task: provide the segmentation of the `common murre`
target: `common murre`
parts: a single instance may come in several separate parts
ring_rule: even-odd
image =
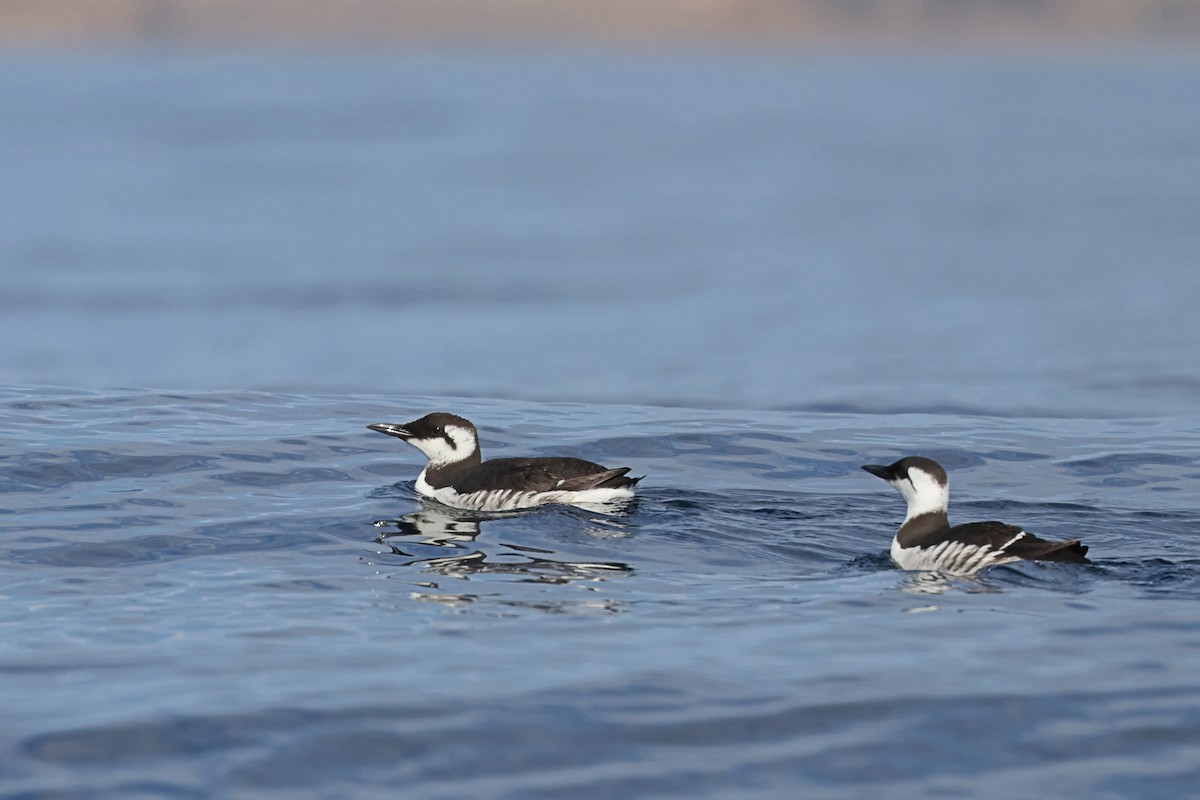
[[[1062,541],[1043,540],[1016,527],[995,521],[969,523],[951,527],[947,515],[949,492],[947,474],[934,460],[922,457],[906,457],[888,466],[867,464],[862,469],[889,482],[907,501],[907,514],[891,545],[891,556],[898,566],[907,570],[933,570],[955,575],[972,574],[991,566],[1022,560],[1034,560],[1087,563],[1087,547],[1078,540]]]
[[[430,459],[416,480],[416,489],[420,494],[455,508],[489,511],[506,511],[556,503],[587,506],[608,506],[634,497],[634,486],[642,479],[626,477],[630,467],[611,469],[582,459],[559,457],[482,459],[476,427],[469,421],[451,413],[435,412],[405,424],[370,424],[369,429],[397,437],[413,445]]]

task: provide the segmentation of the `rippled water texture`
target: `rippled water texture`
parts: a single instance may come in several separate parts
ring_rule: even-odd
[[[83,392],[25,389],[2,394],[0,589],[1,782],[4,797],[361,796],[373,789],[407,797],[981,797],[1048,796],[1181,798],[1195,792],[1200,761],[1200,560],[1197,556],[1200,425],[1183,418],[1063,421],[1032,418],[723,411],[393,397],[207,393]],[[647,474],[639,503],[619,516],[560,509],[482,518],[422,505],[412,491],[420,454],[362,426],[447,406],[478,421],[488,454],[575,454]],[[956,519],[1003,518],[1050,537],[1082,536],[1093,549],[1094,565],[1023,565],[950,581],[896,571],[885,555],[903,509],[898,495],[858,466],[912,451],[934,456],[950,469]]]

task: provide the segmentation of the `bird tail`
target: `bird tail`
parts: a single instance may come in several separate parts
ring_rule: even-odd
[[[628,467],[623,467],[592,474],[574,477],[564,480],[558,488],[565,491],[582,491],[595,488],[633,488],[643,477],[631,478],[625,476],[632,469]]]
[[[1029,557],[1037,560],[1073,563],[1091,563],[1086,557],[1089,548],[1078,539],[1062,542],[1047,542],[1047,547],[1037,554]]]

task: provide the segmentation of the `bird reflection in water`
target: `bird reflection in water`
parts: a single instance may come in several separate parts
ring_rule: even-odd
[[[424,503],[421,509],[397,519],[376,521],[374,526],[386,529],[374,540],[388,550],[383,554],[401,558],[388,564],[405,567],[417,566],[433,575],[467,581],[480,576],[509,576],[516,583],[560,585],[572,584],[589,591],[596,591],[596,585],[613,577],[631,574],[632,568],[625,563],[602,561],[574,561],[552,558],[554,551],[536,547],[499,542],[494,545],[477,541],[483,525],[490,521],[518,517],[522,514],[469,511]],[[457,606],[472,603],[482,598],[479,594],[415,592],[413,598]],[[567,610],[563,601],[527,600],[503,597],[494,599],[505,604],[561,611]],[[619,523],[609,518],[592,521],[602,527],[590,532],[608,537],[625,535]],[[614,600],[584,601],[583,606],[615,611],[620,604]],[[422,588],[437,590],[441,588],[435,581],[419,583]],[[568,605],[577,609],[581,604],[576,601]]]
[[[953,590],[960,591],[969,594],[987,594],[999,592],[981,576],[953,576],[934,571],[914,571],[905,575],[901,588],[904,593],[922,595],[942,595]]]

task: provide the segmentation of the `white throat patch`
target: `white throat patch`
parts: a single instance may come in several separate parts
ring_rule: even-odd
[[[948,485],[941,484],[930,474],[918,468],[908,468],[907,478],[891,483],[907,501],[907,512],[905,521],[926,513],[947,511],[949,494]]]

